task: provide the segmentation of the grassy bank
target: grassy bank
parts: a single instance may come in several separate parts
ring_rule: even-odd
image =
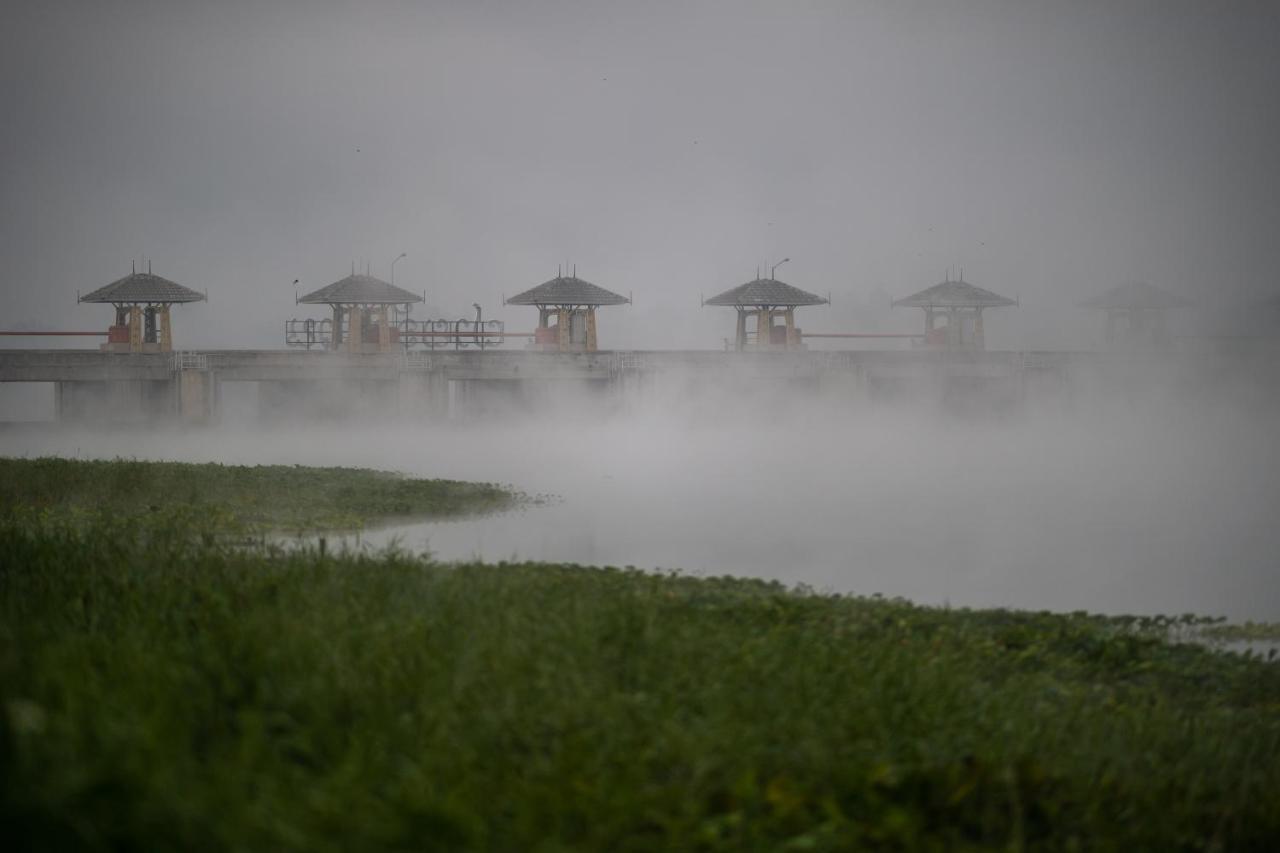
[[[375,519],[394,517],[445,517],[511,508],[519,497],[497,486],[445,480],[413,479],[386,472],[346,468],[307,468],[299,466],[241,466],[120,460],[92,461],[51,458],[25,459],[0,458],[0,512],[14,509],[44,511],[57,516],[109,515],[120,519],[158,513],[166,517],[179,513],[195,524],[294,530],[358,527]]]
[[[1280,830],[1280,670],[1275,663],[1166,642],[1163,621],[915,607],[905,602],[808,594],[767,583],[546,565],[444,566],[407,554],[359,555],[237,546],[217,537],[190,536],[184,521],[157,515],[145,537],[109,521],[10,515],[0,529],[0,818],[8,837],[27,849],[845,849],[998,848],[1273,849]]]

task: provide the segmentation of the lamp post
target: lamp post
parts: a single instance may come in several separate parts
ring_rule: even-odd
[[[394,271],[395,265],[400,259],[404,258],[408,255],[403,252],[399,255],[391,262],[390,283],[394,285]]]
[[[788,257],[789,258],[785,258],[772,266],[770,273],[770,279],[775,279],[775,272],[778,267],[792,260]]]

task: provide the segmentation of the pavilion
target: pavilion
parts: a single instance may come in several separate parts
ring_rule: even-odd
[[[1161,344],[1167,337],[1166,314],[1169,309],[1186,306],[1186,301],[1163,289],[1145,282],[1130,282],[1118,286],[1082,303],[1081,307],[1102,310],[1105,314],[1105,340],[1108,345],[1145,346]]]
[[[997,294],[964,281],[962,271],[958,280],[947,280],[910,296],[893,302],[893,306],[919,307],[925,310],[925,347],[951,350],[985,350],[985,337],[982,310],[989,308],[1018,305],[1017,301]],[[939,318],[945,319],[945,324],[938,325]]]
[[[568,352],[595,352],[598,347],[595,308],[602,306],[629,304],[629,299],[572,275],[559,276],[505,300],[508,305],[535,305],[539,311],[539,320],[535,335],[533,348],[538,350]],[[549,323],[554,315],[555,325]]]
[[[737,312],[735,350],[741,351],[749,349],[770,350],[803,349],[801,330],[794,323],[794,309],[803,306],[827,304],[828,300],[772,278],[758,278],[706,300],[703,304],[734,307]],[[754,330],[748,330],[747,317],[755,317]],[[774,319],[780,316],[783,320],[783,325],[774,325]]]
[[[298,299],[299,304],[326,304],[332,308],[332,321],[322,320],[319,327],[309,327],[307,343],[320,343],[333,350],[344,350],[354,353],[391,351],[400,341],[399,331],[394,322],[393,312],[407,314],[410,304],[422,302],[422,297],[367,274],[358,274],[353,271],[351,275]]]
[[[111,303],[115,308],[115,323],[109,327],[107,343],[102,345],[102,350],[109,352],[168,352],[172,350],[172,334],[170,308],[173,304],[206,301],[205,295],[152,273],[149,263],[147,272],[139,273],[135,269],[128,275],[77,299],[79,303]]]

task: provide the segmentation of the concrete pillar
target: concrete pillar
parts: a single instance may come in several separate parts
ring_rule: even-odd
[[[558,337],[557,346],[559,351],[563,352],[571,350],[570,341],[570,325],[571,311],[564,308],[557,309],[558,321]]]
[[[84,401],[85,395],[78,392],[89,383],[70,381],[57,381],[55,385],[55,417],[60,422],[75,422],[88,420],[86,408]]]
[[[178,413],[182,421],[187,424],[208,423],[213,417],[213,378],[211,372],[199,370],[184,370],[179,372],[176,379],[178,386]]]
[[[363,340],[364,312],[357,306],[349,306],[347,310],[348,325],[347,336],[348,351],[354,353],[362,352]]]
[[[142,310],[141,306],[135,304],[130,306],[129,311],[129,325],[130,352],[141,352],[143,348],[143,335]]]
[[[588,307],[586,310],[586,350],[589,352],[597,351],[597,336],[595,307]]]
[[[797,339],[794,320],[794,307],[788,307],[784,313],[786,333],[786,349],[796,349],[799,343]]]
[[[172,351],[171,317],[170,304],[165,304],[159,309],[160,333],[160,349],[163,353]]]
[[[342,327],[344,311],[342,305],[331,305],[333,314],[333,322],[330,348],[336,350],[340,349],[344,339]]]
[[[737,321],[735,341],[735,349],[738,351],[743,351],[746,345],[747,333],[746,323],[747,319],[747,312],[741,308],[737,308]]]
[[[378,313],[378,352],[389,352],[391,349],[391,330],[389,325],[388,308],[386,304],[379,306]]]

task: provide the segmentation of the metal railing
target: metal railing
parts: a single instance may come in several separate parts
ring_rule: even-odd
[[[287,320],[285,324],[286,345],[292,347],[304,347],[309,350],[314,347],[323,348],[329,348],[333,340],[333,321],[327,318],[318,320],[312,319],[295,319]]]
[[[504,321],[495,320],[487,321],[460,319],[455,321],[443,320],[403,321],[399,326],[401,343],[406,347],[421,346],[429,350],[440,349],[484,349],[502,346],[506,337]]]
[[[502,346],[508,336],[520,337],[529,335],[506,333],[504,322],[499,320],[482,321],[465,319],[453,320],[413,320],[405,318],[391,324],[392,344],[408,350],[418,346],[428,350],[445,349],[488,349]],[[334,340],[333,320],[327,319],[293,319],[285,321],[285,340],[288,347],[328,349],[332,348]],[[375,340],[376,331],[365,329],[364,340]]]
[[[648,366],[645,356],[641,353],[625,351],[612,352],[610,364],[610,372],[615,376],[628,372],[638,372],[646,370]]]
[[[430,370],[435,367],[433,355],[429,352],[406,350],[402,356],[401,365],[403,369],[414,370]]]
[[[184,351],[176,351],[171,353],[170,362],[170,369],[174,372],[192,370],[205,371],[209,369],[208,356],[203,353]]]

